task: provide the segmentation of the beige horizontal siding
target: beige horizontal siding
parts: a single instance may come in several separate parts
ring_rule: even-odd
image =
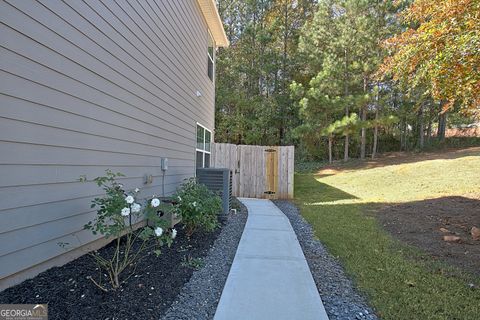
[[[15,75],[8,74],[0,70],[0,78],[5,81],[2,85],[2,101],[5,101],[5,113],[12,109],[17,109],[13,112],[20,112],[19,105],[24,105],[25,114],[32,116],[27,105],[32,104],[34,108],[45,107],[65,113],[68,113],[97,122],[102,126],[106,126],[105,132],[113,126],[123,129],[128,129],[130,133],[137,132],[156,138],[168,139],[173,141],[177,140],[179,144],[185,144],[190,138],[184,129],[177,135],[178,128],[167,124],[158,119],[152,120],[151,116],[136,113],[130,107],[120,111],[118,107],[114,109],[97,105],[92,102],[83,100],[82,98],[72,96],[19,77]],[[38,112],[41,117],[55,116],[56,112],[48,111]],[[86,120],[82,119],[79,125],[82,125]],[[42,92],[42,95],[38,95],[37,92]],[[48,112],[44,116],[43,112]]]
[[[93,183],[82,183],[72,182],[70,183],[51,183],[40,185],[36,185],[9,187],[0,189],[0,196],[4,199],[0,204],[0,215],[3,210],[20,207],[25,207],[45,203],[62,201],[66,199],[74,199],[80,197],[86,197],[98,194],[101,190]],[[152,194],[158,194],[162,192],[160,182],[161,178],[157,176],[155,179],[155,184],[144,186],[144,192],[152,188]],[[135,179],[136,183],[131,183],[132,179],[125,182],[126,186],[133,186],[142,187],[143,177]],[[177,184],[179,178],[178,176],[165,176],[165,183]],[[5,225],[10,222],[4,222]]]
[[[132,70],[138,71],[147,80],[152,81],[165,92],[173,91],[178,93],[178,89],[185,89],[184,83],[178,85],[175,81],[179,79],[176,72],[172,70],[171,63],[165,55],[160,55],[160,51],[152,43],[149,47],[144,41],[148,41],[141,30],[133,28],[135,24],[115,2],[109,2],[108,8],[96,1],[89,5],[101,13],[95,21],[95,26],[101,25],[101,29],[89,29],[93,37],[104,35],[105,39],[102,38],[101,47],[95,41],[89,41],[87,36],[71,26],[78,19],[83,19],[77,15],[68,16],[69,23],[59,18],[55,19],[55,14],[48,9],[58,9],[60,13],[67,12],[68,6],[60,2],[47,1],[42,5],[38,3],[32,5],[27,2],[13,3],[17,6],[21,6],[22,10],[38,20],[31,19],[30,26],[14,21],[9,21],[9,27],[13,28],[19,32],[33,38],[47,48],[51,48],[59,54],[79,62],[79,67],[87,68],[97,61],[93,70],[98,73],[103,72],[105,68],[98,61],[108,59],[107,63],[113,70],[117,64],[123,64],[124,69],[126,65]],[[191,94],[187,96],[181,95],[175,101],[170,93],[163,98],[168,99],[167,103],[183,103],[187,108],[172,111],[186,113],[186,109],[195,111],[193,97],[196,87],[191,87]],[[88,5],[82,2],[71,2],[70,5],[85,9]],[[90,10],[87,18],[91,18],[97,12]],[[182,61],[176,61],[179,66],[189,65]],[[120,15],[124,19],[119,19],[112,11]],[[103,34],[109,30],[111,30],[107,37]],[[61,20],[61,28],[58,27]],[[188,77],[183,81],[189,81]],[[82,43],[79,39],[84,39]]]
[[[32,226],[87,213],[91,211],[90,204],[92,197],[102,195],[99,193],[95,195],[90,194],[86,196],[64,199],[32,205],[26,205],[9,209],[1,210],[0,215],[1,219],[9,222],[0,224],[0,234],[6,233]],[[172,192],[178,183],[176,177],[166,177],[165,190],[167,194]],[[162,189],[158,183],[143,190],[140,196],[151,196],[150,192],[158,194],[158,189]],[[63,207],[65,206],[70,206],[75,209],[65,214]],[[64,188],[69,187],[64,184]]]
[[[11,276],[98,239],[82,226],[96,215],[89,203],[102,192],[91,180],[109,169],[126,174],[121,180],[127,190],[141,187],[140,198],[173,193],[183,180],[194,175],[196,127],[197,121],[213,130],[214,120],[214,85],[208,77],[206,55],[208,39],[207,28],[196,1],[123,0],[119,1],[20,1],[0,0],[0,128],[0,232],[0,282],[11,283]],[[163,185],[160,163],[162,157],[170,158]],[[90,182],[78,183],[79,175],[87,175]],[[144,185],[145,175],[153,175],[152,184]],[[66,248],[58,246],[62,243],[69,243]]]
[[[54,258],[84,244],[91,242],[100,238],[100,236],[93,236],[89,230],[82,230],[81,231],[75,232],[65,236],[61,236],[52,240],[34,245],[27,250],[22,250],[16,251],[6,257],[2,257],[1,259],[7,259],[11,261],[15,261],[15,263],[8,263],[4,262],[2,265],[2,275],[10,275],[16,273],[20,270],[23,270]],[[68,243],[68,247],[62,248],[58,243]]]
[[[191,157],[191,148],[185,144],[181,150],[176,150],[177,145],[172,141],[164,141],[164,146],[158,141],[153,141],[156,145],[148,144],[148,141],[142,142],[129,141],[126,137],[122,139],[115,138],[114,134],[105,132],[101,134],[108,134],[109,136],[98,135],[87,132],[82,132],[76,131],[66,128],[59,128],[43,124],[39,124],[27,121],[0,117],[0,126],[4,131],[0,140],[42,145],[90,150],[95,150],[125,153],[139,155],[156,156],[160,153],[164,153],[168,151],[172,159],[181,159]]]
[[[97,165],[93,166],[83,165],[79,166],[67,165],[60,166],[56,165],[20,165],[15,164],[11,165],[1,165],[0,168],[0,188],[19,186],[27,186],[31,185],[69,183],[74,182],[82,175],[88,172],[88,178],[93,178],[105,174],[106,166],[101,166]],[[126,181],[132,185],[137,184],[137,187],[142,187],[144,176],[139,174],[139,168],[148,169],[148,172],[156,179],[160,179],[163,173],[160,167],[160,163],[156,166],[149,167],[141,166],[127,166],[119,167],[109,166],[108,168],[116,172],[121,172],[127,176],[119,178],[120,181]],[[188,176],[191,172],[191,165],[185,166],[179,166],[173,161],[165,175],[167,179],[171,176]]]

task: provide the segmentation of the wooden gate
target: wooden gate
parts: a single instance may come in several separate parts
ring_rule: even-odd
[[[260,146],[238,145],[218,143],[212,144],[211,167],[222,168],[229,168],[232,172],[232,192],[234,196],[241,197],[277,199],[289,199],[293,198],[294,174],[294,146]]]

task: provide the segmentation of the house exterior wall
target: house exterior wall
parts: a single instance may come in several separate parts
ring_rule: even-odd
[[[95,217],[95,211],[90,208],[90,201],[102,192],[92,182],[78,183],[79,175],[86,175],[90,179],[103,174],[107,168],[127,175],[121,180],[127,189],[143,188],[139,197],[162,193],[160,158],[169,158],[169,167],[165,177],[165,195],[171,194],[184,179],[195,175],[196,122],[214,130],[214,85],[207,75],[207,61],[208,29],[197,1],[156,0],[134,1],[14,1],[0,1],[0,289],[56,264],[60,264],[85,252],[85,246],[98,239],[82,226]],[[145,175],[153,175],[153,184],[143,184]],[[58,243],[69,243],[63,249]]]

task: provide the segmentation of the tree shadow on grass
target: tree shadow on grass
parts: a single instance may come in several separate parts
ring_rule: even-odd
[[[302,214],[313,227],[316,235],[328,249],[331,254],[340,259],[346,270],[353,278],[358,286],[374,301],[374,305],[385,319],[412,319],[398,315],[417,315],[416,319],[437,319],[432,315],[437,315],[439,319],[474,319],[473,315],[477,315],[480,296],[480,278],[478,272],[478,261],[473,254],[465,257],[462,243],[452,244],[451,251],[437,252],[435,247],[425,242],[411,242],[420,233],[426,233],[426,237],[430,238],[442,245],[443,241],[440,234],[435,234],[437,227],[432,227],[430,232],[426,232],[421,219],[405,219],[402,223],[406,231],[398,234],[383,225],[379,216],[383,211],[392,209],[392,204],[365,203],[334,204],[319,202],[302,207]],[[438,206],[444,205],[453,199],[438,199]],[[427,205],[431,203],[412,203],[409,208]],[[399,204],[397,215],[406,204]],[[479,204],[469,201],[469,205]],[[456,256],[451,258],[452,251]]]
[[[356,202],[354,197],[335,188],[321,185],[320,190],[330,193],[303,205],[311,207],[322,207],[315,216],[310,218],[310,222],[322,232],[326,230],[337,230],[337,234],[331,236],[334,242],[342,243],[352,250],[365,251],[365,255],[370,255],[372,250],[385,250],[385,243],[375,243],[385,232],[391,237],[403,244],[419,250],[419,255],[408,255],[408,257],[416,259],[428,264],[442,264],[456,268],[468,274],[480,277],[480,241],[472,238],[471,231],[472,227],[480,227],[480,200],[456,196],[446,197],[401,203],[366,203]],[[452,242],[444,241],[443,236],[456,236],[461,239]]]
[[[384,317],[394,319],[409,319],[398,315],[417,315],[417,319],[431,319],[434,314],[443,319],[474,319],[478,312],[478,302],[480,298],[480,269],[479,265],[480,241],[472,241],[469,235],[470,225],[480,223],[480,200],[456,196],[399,203],[379,203],[367,202],[353,195],[319,181],[312,175],[296,174],[295,179],[296,202],[301,206],[302,215],[312,226],[316,235],[328,249],[333,256],[338,257],[357,284],[371,299]],[[443,242],[442,227],[448,229],[450,234],[458,234],[463,241],[452,243]]]
[[[346,163],[341,162],[337,162],[331,165],[328,165],[321,169],[316,174],[317,177],[324,177],[344,172],[362,169],[370,169],[395,165],[414,163],[431,160],[447,160],[456,159],[469,156],[480,156],[480,147],[470,147],[472,148],[460,149],[452,149],[440,151],[416,153],[410,152],[392,152],[381,155],[376,159],[368,159],[364,160],[354,159]]]
[[[296,186],[295,191],[296,194],[308,194],[310,199],[311,197],[314,202],[330,202],[344,200],[349,200],[358,199],[357,197],[342,190],[321,182],[316,179],[315,176],[309,174],[307,175],[297,174],[295,177],[295,182]]]
[[[312,175],[296,175],[296,193],[297,201],[308,207],[321,207],[321,210],[313,210],[314,215],[308,220],[320,228],[338,229],[339,235],[337,240],[347,242],[346,235],[354,239],[360,234],[365,234],[366,229],[385,231],[400,242],[417,248],[428,254],[434,260],[446,263],[480,277],[480,240],[473,240],[470,233],[473,226],[480,228],[480,199],[475,199],[458,196],[451,196],[400,203],[365,203],[357,197],[342,190],[319,181]],[[451,235],[461,237],[459,242],[448,242],[443,240],[444,235]],[[360,246],[363,239],[359,236],[357,243],[349,243],[352,248]],[[366,240],[365,248],[374,244]]]

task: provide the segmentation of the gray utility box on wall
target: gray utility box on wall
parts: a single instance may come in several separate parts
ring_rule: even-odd
[[[209,190],[214,192],[219,195],[222,199],[222,208],[223,214],[228,214],[230,210],[230,206],[232,193],[232,178],[231,171],[226,168],[198,168],[196,173],[198,182],[207,186]]]

